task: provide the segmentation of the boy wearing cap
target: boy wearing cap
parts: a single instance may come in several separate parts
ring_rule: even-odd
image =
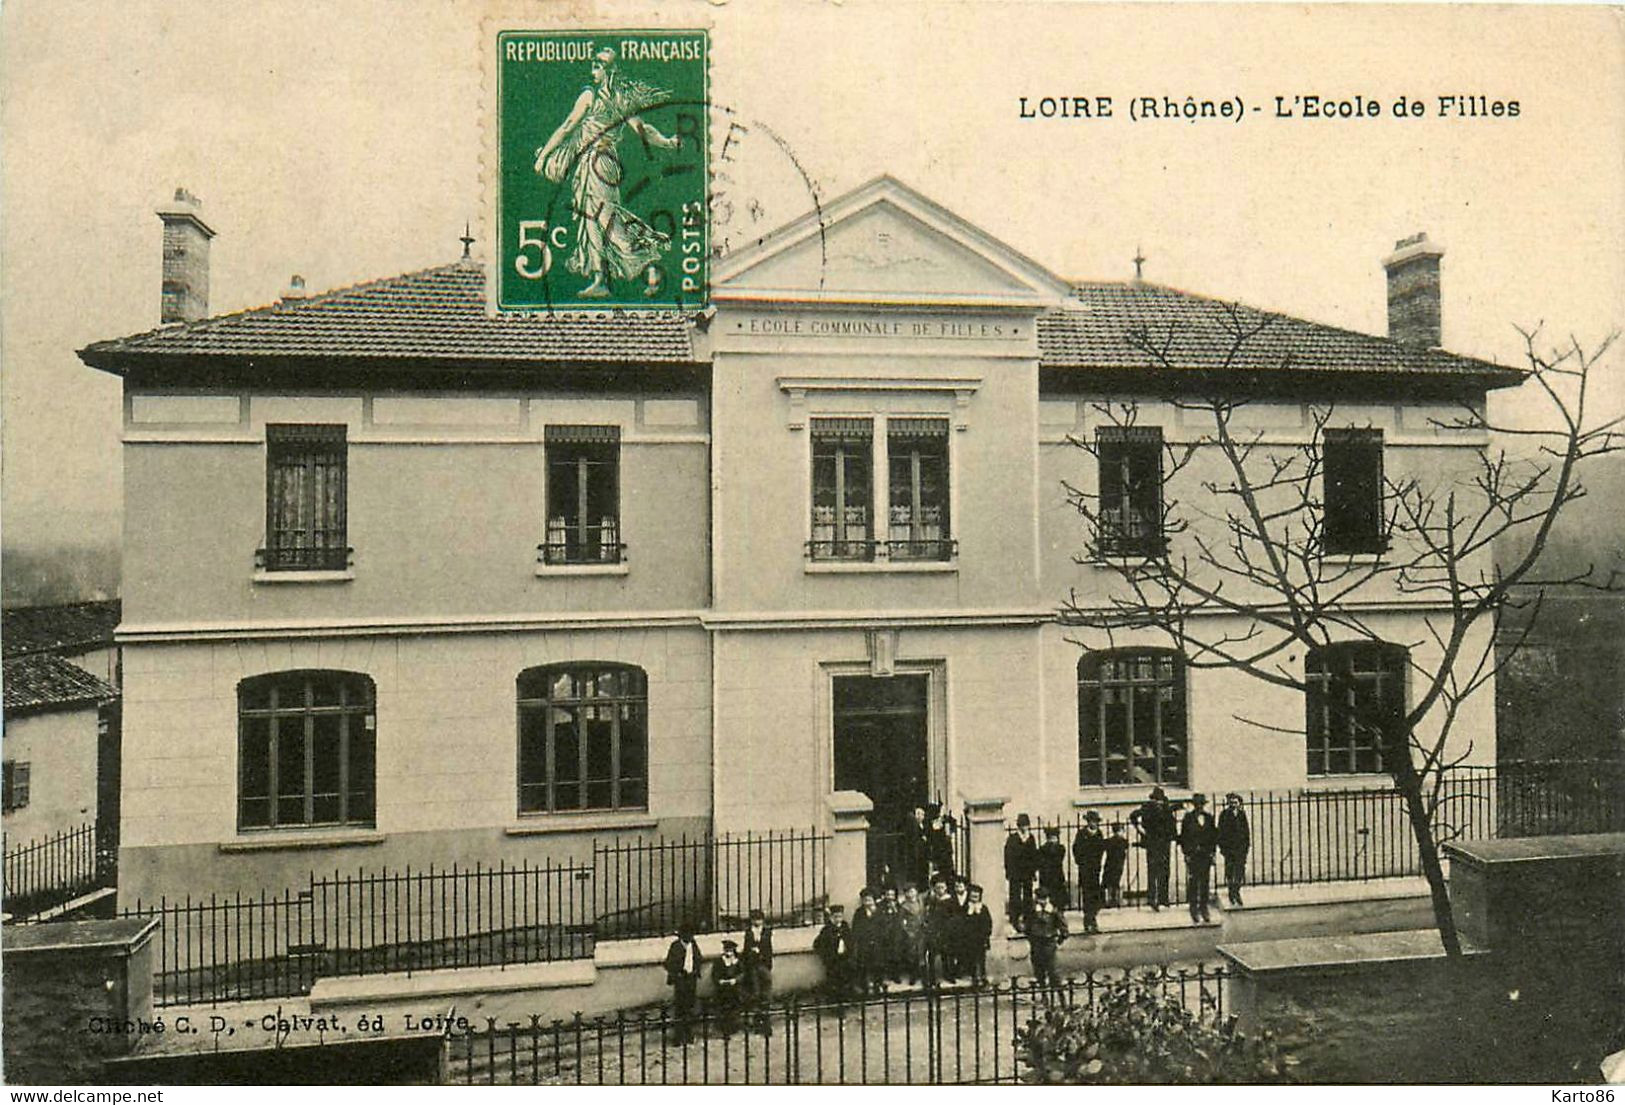
[[[1246,862],[1250,846],[1250,826],[1241,795],[1231,791],[1226,798],[1226,806],[1219,816],[1217,822],[1219,852],[1224,857],[1224,871],[1227,887],[1229,903],[1236,906],[1242,905],[1241,889],[1244,882]]]
[[[1060,985],[1056,964],[1058,947],[1069,935],[1063,914],[1053,906],[1046,891],[1041,887],[1036,894],[1034,904],[1027,917],[1025,928],[1035,980],[1041,985]]]
[[[991,943],[992,925],[991,913],[983,900],[983,888],[978,884],[969,884],[968,889],[968,901],[966,907],[966,966],[975,984],[980,985],[987,981],[986,958]]]
[[[766,924],[764,912],[754,908],[749,915],[748,926],[744,934],[741,962],[744,968],[745,995],[756,1014],[756,1027],[764,1035],[768,1034],[767,1005],[772,993],[773,935],[771,927]]]
[[[1038,845],[1031,831],[1031,823],[1027,814],[1023,813],[1017,817],[1016,830],[1007,837],[1004,852],[1004,867],[1009,889],[1007,904],[1009,918],[1019,929],[1032,906],[1032,881],[1037,871]]]
[[[861,995],[883,989],[882,976],[886,969],[886,934],[883,920],[873,889],[865,887],[860,895],[860,904],[851,921],[852,963],[854,986]]]
[[[1192,809],[1185,815],[1180,828],[1179,842],[1186,861],[1188,906],[1193,923],[1209,921],[1211,872],[1218,839],[1218,831],[1214,818],[1206,809],[1206,795],[1199,792],[1191,796]]]
[[[742,989],[744,969],[738,955],[738,943],[732,940],[723,940],[722,953],[712,968],[712,980],[715,993],[713,999],[718,1029],[725,1037],[730,1036],[738,1029],[740,1012],[743,1001]]]
[[[687,1044],[692,1038],[692,1025],[697,1003],[697,990],[705,960],[698,947],[691,924],[684,922],[678,926],[676,938],[669,947],[665,962],[667,983],[674,991],[674,1010],[676,1022],[675,1039],[678,1045]]]
[[[854,933],[844,917],[844,907],[834,903],[827,911],[827,920],[815,939],[813,949],[825,968],[826,977],[834,991],[844,997],[853,991]]]
[[[1100,829],[1100,814],[1091,809],[1085,815],[1085,822],[1073,839],[1073,855],[1076,866],[1079,885],[1079,903],[1084,915],[1085,934],[1099,933],[1097,919],[1103,898],[1101,877],[1102,865],[1106,852],[1106,840]]]
[[[1102,891],[1105,907],[1120,908],[1122,904],[1121,891],[1121,880],[1126,867],[1129,845],[1123,821],[1117,820],[1110,824],[1110,833],[1105,842],[1105,855],[1101,878]]]
[[[1061,842],[1059,826],[1049,826],[1045,828],[1045,839],[1038,852],[1038,881],[1041,888],[1047,891],[1050,899],[1057,910],[1065,911],[1069,904],[1069,894],[1064,868],[1067,851]]]

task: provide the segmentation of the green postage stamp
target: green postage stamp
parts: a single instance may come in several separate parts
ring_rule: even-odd
[[[497,35],[499,181],[497,198],[496,305],[501,310],[528,311],[600,307],[695,309],[706,304],[708,286],[708,40],[706,31],[598,31],[566,32],[503,31]]]

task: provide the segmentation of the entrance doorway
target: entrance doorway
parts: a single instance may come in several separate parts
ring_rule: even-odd
[[[861,791],[875,804],[870,820],[870,879],[879,876],[879,868],[902,843],[902,831],[912,819],[913,808],[927,806],[931,794],[928,749],[928,712],[929,676],[921,674],[884,677],[838,676],[833,679],[834,789]]]

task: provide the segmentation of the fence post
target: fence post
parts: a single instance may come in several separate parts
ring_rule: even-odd
[[[989,972],[994,978],[1005,972],[1007,965],[1007,946],[1004,938],[1007,894],[1003,863],[1003,850],[1006,838],[1005,809],[1009,799],[1002,796],[971,797],[962,796],[968,827],[968,862],[976,880],[983,888],[983,899],[994,922],[993,938],[989,953]]]
[[[832,833],[825,864],[825,889],[830,903],[846,905],[854,900],[867,881],[867,833],[873,802],[867,795],[857,791],[836,791],[828,797],[828,807],[831,815]]]

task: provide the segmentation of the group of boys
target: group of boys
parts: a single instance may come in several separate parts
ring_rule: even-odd
[[[1033,883],[1036,878],[1039,893],[1059,912],[1071,906],[1065,867],[1066,851],[1056,826],[1045,828],[1045,843],[1039,844],[1027,814],[1021,814],[1005,845],[1004,862],[1009,889],[1008,907],[1009,919],[1018,930],[1025,932],[1035,904]],[[1109,836],[1102,832],[1100,815],[1094,810],[1086,812],[1084,825],[1073,838],[1072,851],[1079,877],[1079,905],[1084,914],[1086,934],[1098,932],[1097,916],[1101,908],[1121,906],[1121,884],[1130,846],[1121,821],[1111,823]]]
[[[932,988],[943,982],[954,983],[964,976],[977,984],[986,981],[986,958],[992,936],[992,919],[979,885],[972,884],[963,876],[939,872],[931,877],[929,893],[922,896],[916,886],[908,883],[900,894],[891,884],[879,891],[866,886],[849,924],[840,905],[830,906],[829,919],[813,944],[832,986],[843,995],[856,996],[885,992],[887,984],[913,983]]]
[[[713,1008],[718,1030],[726,1037],[738,1031],[743,1016],[750,1015],[755,1029],[766,1036],[770,1031],[766,1009],[772,993],[773,931],[761,910],[752,910],[741,941],[723,939],[719,958],[712,964],[711,977],[714,989]],[[692,1028],[698,1008],[698,989],[706,961],[697,944],[692,925],[681,925],[664,961],[668,985],[673,986],[677,1044],[685,1044],[692,1039]]]

